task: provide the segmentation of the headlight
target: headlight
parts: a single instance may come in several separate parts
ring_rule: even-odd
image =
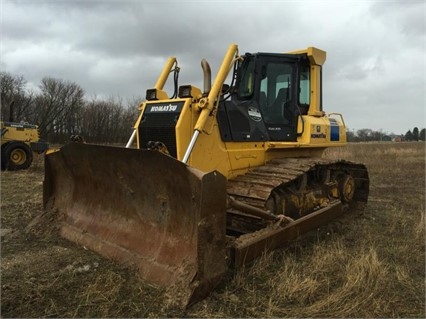
[[[190,85],[179,86],[178,96],[181,98],[192,98],[192,86]]]
[[[153,100],[158,100],[157,93],[157,89],[153,88],[155,89],[148,89],[146,92],[146,100],[150,101]]]

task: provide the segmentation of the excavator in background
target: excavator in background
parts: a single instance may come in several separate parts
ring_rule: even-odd
[[[12,101],[9,106],[10,112],[10,117],[8,122],[0,121],[1,137],[1,170],[20,170],[29,168],[33,160],[33,152],[40,154],[44,152],[49,148],[49,144],[40,140],[40,136],[38,126],[36,125],[25,122],[14,122],[13,113],[13,109],[14,101]]]
[[[178,86],[179,68],[175,57],[169,57],[154,87],[146,90],[146,100],[140,104],[140,113],[126,148],[82,143],[71,143],[45,155],[44,207],[60,214],[61,236],[117,261],[136,266],[139,274],[146,281],[165,287],[174,293],[175,302],[185,307],[207,296],[221,280],[229,267],[239,268],[263,253],[281,246],[352,208],[365,204],[368,198],[369,182],[367,168],[361,163],[321,158],[325,148],[346,146],[346,127],[341,113],[324,113],[322,102],[322,67],[326,59],[326,52],[314,47],[287,53],[260,53],[239,55],[237,45],[231,44],[212,85],[210,65],[203,59],[201,63],[204,74],[203,89],[190,85]],[[163,90],[168,77],[172,72],[174,80],[174,93],[170,96]],[[231,85],[224,84],[229,75]]]

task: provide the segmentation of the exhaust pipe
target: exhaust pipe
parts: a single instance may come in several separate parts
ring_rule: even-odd
[[[204,78],[204,82],[203,95],[208,95],[211,89],[211,69],[206,59],[202,59],[201,64],[203,70]]]

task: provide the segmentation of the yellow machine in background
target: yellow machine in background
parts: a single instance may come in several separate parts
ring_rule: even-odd
[[[231,44],[212,85],[210,67],[204,59],[201,64],[204,72],[204,89],[189,85],[177,86],[179,69],[175,57],[169,58],[153,89],[148,89],[132,134],[126,148],[77,143],[72,143],[46,155],[44,194],[45,207],[61,213],[61,235],[111,258],[137,266],[142,278],[172,289],[178,302],[185,306],[204,297],[222,280],[228,265],[239,267],[261,254],[266,249],[274,249],[339,215],[347,208],[367,201],[369,186],[368,172],[363,164],[320,158],[327,147],[344,146],[346,142],[346,130],[342,115],[337,113],[326,114],[323,110],[321,75],[327,53],[314,47],[288,53],[260,53],[240,55],[236,46]],[[174,73],[174,93],[170,97],[163,89],[170,73]],[[230,86],[224,83],[230,72],[232,80]],[[136,141],[137,149],[128,148]]]
[[[33,160],[33,151],[40,154],[48,149],[48,144],[44,142],[40,141],[38,126],[26,123],[2,122],[0,122],[1,134],[1,169],[15,170],[26,169],[30,166]]]

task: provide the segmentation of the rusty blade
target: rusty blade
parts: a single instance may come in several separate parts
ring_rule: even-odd
[[[120,262],[136,266],[141,277],[147,281],[176,291],[175,301],[184,307],[205,297],[218,283],[226,271],[225,213],[226,209],[226,178],[217,172],[204,173],[189,167],[171,157],[158,152],[87,144],[73,143],[62,147],[59,151],[46,155],[45,162],[44,199],[45,207],[57,210],[62,217],[61,236]]]

